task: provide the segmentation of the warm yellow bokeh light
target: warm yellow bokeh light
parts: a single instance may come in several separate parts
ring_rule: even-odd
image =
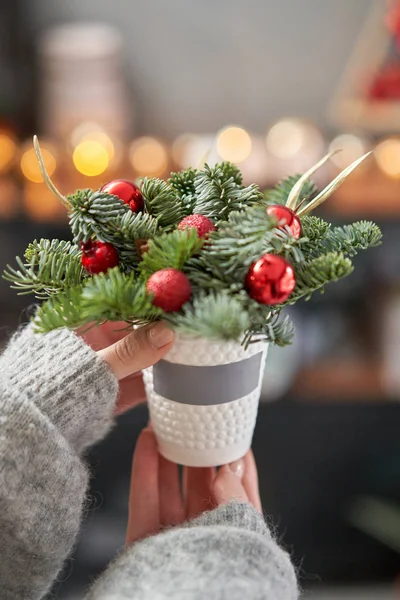
[[[329,147],[329,151],[342,150],[330,158],[334,164],[341,169],[345,168],[361,156],[366,153],[368,149],[367,144],[364,140],[352,134],[342,134],[333,139]],[[355,172],[359,172],[358,168]]]
[[[129,151],[129,155],[130,161],[135,172],[140,176],[160,176],[164,174],[168,166],[168,154],[164,145],[159,140],[146,136],[137,139],[132,144]]]
[[[400,138],[392,138],[381,142],[375,149],[375,157],[378,165],[383,172],[388,176],[396,179],[400,178]]]
[[[275,125],[273,125],[267,135],[266,142],[267,150],[274,156],[281,159],[288,159],[294,156],[301,151],[305,143],[306,137],[305,125],[302,121],[295,119],[288,119],[277,122]]]
[[[103,128],[98,123],[94,122],[85,121],[77,125],[73,130],[70,136],[70,145],[74,148],[89,135],[94,132],[100,131],[103,132]]]
[[[27,184],[24,190],[24,206],[26,215],[33,220],[40,222],[50,222],[60,218],[64,210],[58,199],[53,194],[45,185],[35,184]]]
[[[237,164],[242,162],[250,156],[252,149],[252,141],[250,136],[247,131],[239,127],[227,127],[218,134],[217,139],[217,151],[222,160],[225,160]]]
[[[23,153],[20,163],[21,170],[24,176],[30,181],[34,183],[39,183],[43,181],[35,152],[33,148],[30,148]],[[50,177],[55,172],[56,166],[56,161],[55,157],[50,150],[41,145],[41,151],[44,163],[47,171]]]
[[[72,133],[70,139],[72,147],[75,148],[83,141],[94,141],[100,143],[107,151],[110,162],[115,157],[115,148],[114,143],[104,130],[98,124],[90,122],[84,122],[77,126]]]
[[[16,154],[17,145],[15,140],[6,133],[0,133],[0,171],[7,169],[11,164]]]
[[[103,144],[98,141],[90,140],[86,140],[79,143],[76,147],[73,153],[73,162],[77,170],[84,175],[89,176],[97,176],[103,173],[107,170],[110,161],[107,149]]]
[[[83,137],[82,141],[93,141],[97,142],[103,146],[106,149],[108,156],[110,162],[113,159],[115,154],[115,147],[113,142],[109,136],[105,133],[101,131],[94,131],[89,133]]]

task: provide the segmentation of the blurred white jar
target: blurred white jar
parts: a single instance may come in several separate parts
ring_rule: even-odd
[[[133,110],[128,98],[122,63],[122,54],[123,42],[121,34],[114,28],[104,24],[88,23],[70,23],[47,30],[40,39],[38,45],[40,82],[40,115],[41,133],[61,141],[67,140],[74,129],[86,121],[95,122],[114,139],[127,140],[132,133]]]

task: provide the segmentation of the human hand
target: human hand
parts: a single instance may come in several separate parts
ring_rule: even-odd
[[[183,490],[181,491],[178,466],[168,461],[158,453],[155,435],[151,429],[145,429],[140,435],[134,452],[129,504],[129,514],[126,543],[129,545],[152,534],[156,534],[164,528],[174,526],[194,518],[202,513],[234,500],[251,503],[258,511],[262,512],[258,486],[258,478],[256,465],[251,449],[243,459],[222,467],[218,471],[214,468],[200,468],[184,467]]]
[[[93,327],[85,332],[78,332],[87,344],[100,355],[110,367],[119,381],[120,391],[115,413],[120,414],[146,400],[144,386],[141,374],[141,370],[154,364],[164,356],[172,346],[174,336],[172,331],[162,322],[155,323],[130,332],[125,322],[107,322],[102,325]]]

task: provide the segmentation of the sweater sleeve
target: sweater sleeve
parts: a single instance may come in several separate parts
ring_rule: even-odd
[[[118,392],[118,383],[105,363],[75,334],[66,330],[60,330],[44,335],[37,336],[30,326],[16,334],[0,358],[0,578],[1,598],[5,600],[39,600],[50,588],[74,544],[80,524],[88,481],[88,473],[80,457],[86,447],[102,438],[111,426],[113,412]]]
[[[295,571],[288,555],[277,544],[261,515],[250,505],[242,503],[232,503],[205,514],[179,528],[169,530],[134,545],[125,551],[107,570],[88,593],[86,600],[170,600],[202,600],[207,597],[216,600],[296,600],[299,596]]]

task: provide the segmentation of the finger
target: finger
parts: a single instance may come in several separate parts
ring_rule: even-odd
[[[160,455],[159,460],[159,486],[160,508],[160,521],[162,527],[178,525],[182,523],[185,517],[180,484],[178,465],[169,461]]]
[[[129,511],[127,533],[126,541],[127,545],[155,533],[159,530],[159,504],[158,471],[159,466],[156,440],[153,431],[146,429],[140,434],[134,453],[131,479],[129,503]]]
[[[155,324],[144,326],[119,340],[114,344],[97,353],[107,362],[117,378],[119,380],[139,371],[154,364],[163,357],[172,345],[174,337],[173,333],[162,321]]]
[[[213,482],[216,472],[215,468],[205,468],[185,467],[183,481],[183,489],[185,504],[185,514],[188,519],[192,519],[198,516],[204,512],[210,510],[214,507],[212,493]]]
[[[249,450],[244,459],[244,470],[242,482],[250,503],[262,514],[262,507],[259,490],[258,477],[257,467],[252,450]]]
[[[132,375],[120,381],[119,385],[120,390],[115,413],[117,416],[127,411],[141,403],[146,401],[146,396],[145,389],[141,372]]]
[[[248,502],[249,500],[248,496],[242,482],[244,474],[245,463],[243,459],[240,460],[220,468],[213,482],[213,494],[216,505],[219,506],[234,501]]]

